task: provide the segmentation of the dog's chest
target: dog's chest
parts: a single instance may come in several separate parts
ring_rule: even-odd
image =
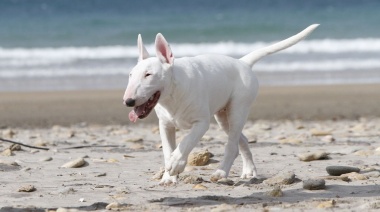
[[[169,110],[165,108],[158,104],[155,108],[156,113],[161,122],[162,121],[169,123],[173,125],[177,128],[182,129],[190,129],[192,126],[193,122],[191,118],[190,119],[191,115],[182,111]]]

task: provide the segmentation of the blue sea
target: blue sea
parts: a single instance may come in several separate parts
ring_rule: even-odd
[[[256,64],[253,69],[257,73],[261,85],[304,85],[325,84],[380,83],[380,1],[376,0],[217,0],[191,0],[187,1],[169,0],[46,0],[0,0],[0,91],[55,90],[98,89],[113,89],[126,88],[128,73],[137,61],[136,35],[141,34],[149,52],[154,56],[154,37],[160,31],[170,43],[175,57],[191,56],[201,54],[214,53],[240,57],[254,50],[296,34],[311,24],[320,23],[320,27],[305,40],[283,52],[267,57]]]

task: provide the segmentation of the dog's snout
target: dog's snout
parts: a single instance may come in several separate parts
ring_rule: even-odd
[[[131,107],[135,106],[135,100],[131,98],[128,98],[128,99],[124,101],[124,104],[129,107]]]

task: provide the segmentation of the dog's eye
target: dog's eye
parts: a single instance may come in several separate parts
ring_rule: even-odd
[[[153,74],[147,73],[145,74],[145,78],[152,75]]]

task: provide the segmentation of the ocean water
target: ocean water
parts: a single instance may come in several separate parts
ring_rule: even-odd
[[[307,39],[284,51],[263,59],[252,68],[257,74],[261,85],[289,85],[363,83],[380,83],[380,1],[374,0],[286,0],[194,0],[188,1],[158,0],[82,0],[78,1],[60,0],[1,0],[0,5],[0,91],[95,89],[124,88],[127,84],[127,76],[137,59],[136,35],[141,34],[149,52],[154,57],[154,39],[157,32],[162,32],[171,45],[175,58],[200,54],[213,53],[240,57],[254,50],[294,35],[313,23],[322,24]]]

